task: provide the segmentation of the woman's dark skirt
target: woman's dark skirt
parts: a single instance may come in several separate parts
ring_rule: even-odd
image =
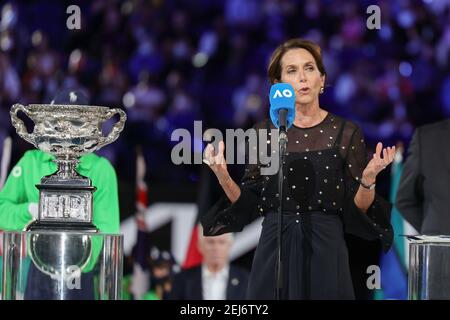
[[[344,238],[343,223],[338,214],[327,214],[320,212],[310,212],[298,215],[294,214],[283,214],[282,247],[283,281],[281,299],[354,299],[354,294],[349,265],[347,248]],[[277,251],[277,213],[272,212],[267,214],[262,224],[262,231],[259,243],[254,257],[247,295],[248,299],[275,299]]]

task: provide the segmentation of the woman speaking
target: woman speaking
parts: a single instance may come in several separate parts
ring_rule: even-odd
[[[277,255],[277,212],[281,200],[283,209],[282,240],[282,272],[281,299],[354,299],[354,295],[344,234],[350,233],[367,240],[381,239],[385,251],[390,248],[393,236],[390,220],[391,205],[375,193],[376,176],[394,160],[395,147],[384,148],[381,142],[377,143],[375,155],[367,156],[363,133],[355,123],[330,113],[320,106],[319,97],[324,90],[326,75],[320,47],[312,42],[300,39],[292,39],[280,45],[272,55],[268,69],[268,76],[272,84],[279,82],[290,84],[294,88],[296,115],[292,126],[287,133],[288,139],[287,150],[283,170],[284,174],[283,199],[279,198],[277,174],[270,176],[260,175],[261,164],[248,164],[242,181],[239,185],[230,177],[224,157],[224,143],[220,141],[218,153],[209,143],[205,152],[206,159],[226,194],[201,220],[206,236],[241,231],[244,226],[260,216],[264,216],[261,235],[254,257],[247,295],[248,299],[271,299],[275,298]],[[275,129],[271,122],[267,120],[256,124],[255,129]]]

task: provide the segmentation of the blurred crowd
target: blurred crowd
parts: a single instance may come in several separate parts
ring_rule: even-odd
[[[135,175],[133,164],[136,146],[141,146],[148,165],[148,179],[152,181],[197,181],[199,173],[198,166],[174,166],[170,160],[170,151],[175,143],[170,138],[175,127],[193,130],[193,120],[203,120],[203,128],[247,128],[256,121],[267,116],[269,84],[266,75],[267,60],[275,47],[287,38],[302,37],[318,42],[322,46],[328,76],[321,102],[325,109],[353,120],[361,125],[370,143],[380,140],[393,144],[399,141],[408,142],[415,126],[450,116],[450,0],[369,0],[173,0],[77,1],[81,11],[81,30],[69,30],[66,26],[68,1],[2,1],[0,27],[0,147],[7,136],[20,140],[11,128],[9,111],[13,103],[47,103],[60,88],[80,88],[89,93],[93,104],[124,108],[128,116],[126,128],[119,140],[99,152],[113,162],[121,179],[133,179]],[[366,27],[367,7],[376,3],[381,9],[381,29],[370,30]],[[17,142],[25,148],[31,148],[26,143]]]

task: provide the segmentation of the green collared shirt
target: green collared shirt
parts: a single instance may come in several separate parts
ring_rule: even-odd
[[[23,230],[28,223],[33,219],[28,210],[29,203],[39,203],[39,192],[35,185],[40,183],[41,178],[57,171],[57,165],[52,161],[55,157],[38,150],[27,151],[12,170],[3,188],[0,192],[0,229],[7,230]],[[80,162],[76,169],[78,173],[91,179],[93,185],[98,189],[94,192],[93,201],[93,224],[103,233],[118,234],[120,221],[119,210],[117,180],[114,168],[107,159],[93,154],[89,154],[80,158]]]

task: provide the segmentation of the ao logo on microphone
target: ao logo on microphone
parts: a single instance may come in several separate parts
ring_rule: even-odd
[[[273,99],[278,98],[286,97],[287,98],[291,98],[293,95],[293,91],[288,89],[283,89],[285,90],[276,90],[273,96]]]
[[[285,119],[286,123],[288,129],[292,124],[294,120],[295,114],[295,101],[296,101],[294,88],[290,84],[286,83],[276,83],[271,86],[269,95],[270,105],[270,118],[277,129],[280,125],[280,115],[287,112]],[[280,114],[281,110],[283,112]],[[284,115],[281,116],[284,117]]]

